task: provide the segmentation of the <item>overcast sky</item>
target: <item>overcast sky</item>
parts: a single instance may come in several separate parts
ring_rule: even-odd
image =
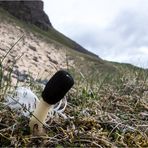
[[[44,0],[44,7],[45,11],[48,15],[51,22],[55,28],[67,36],[74,40],[87,49],[95,53],[104,59],[112,61],[131,63],[138,66],[148,68],[148,0]]]

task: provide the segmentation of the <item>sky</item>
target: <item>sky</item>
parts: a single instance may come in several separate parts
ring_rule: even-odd
[[[148,0],[44,0],[44,9],[48,16],[52,24],[56,29],[62,33],[75,41],[81,45],[88,50],[96,54],[103,59],[111,61],[114,61],[126,63],[130,63],[139,67],[148,68]]]

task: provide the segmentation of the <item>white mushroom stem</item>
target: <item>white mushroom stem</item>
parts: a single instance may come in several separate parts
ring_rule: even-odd
[[[34,131],[37,131],[36,135],[37,134],[42,134],[43,132],[43,126],[45,123],[45,121],[47,117],[49,110],[52,110],[54,106],[47,103],[43,100],[41,100],[37,105],[36,109],[35,109],[33,114],[30,120],[29,127],[30,125],[30,129],[34,134]]]

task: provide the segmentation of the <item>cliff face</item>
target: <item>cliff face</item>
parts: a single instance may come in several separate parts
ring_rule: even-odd
[[[43,8],[43,1],[39,0],[35,1],[31,1],[20,0],[16,1],[0,1],[0,7],[1,7],[6,10],[11,14],[20,19],[28,23],[31,23],[39,27],[44,30],[48,30],[48,28],[52,26],[52,25],[48,17],[44,11]]]

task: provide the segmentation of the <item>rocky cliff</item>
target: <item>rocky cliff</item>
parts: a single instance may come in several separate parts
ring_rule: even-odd
[[[44,11],[43,8],[43,1],[39,0],[35,1],[27,1],[23,0],[11,1],[6,1],[2,0],[4,1],[0,1],[0,7],[1,7],[6,10],[11,14],[20,19],[28,23],[31,23],[39,27],[44,30],[48,30],[48,28],[52,26],[52,25],[48,17]]]

